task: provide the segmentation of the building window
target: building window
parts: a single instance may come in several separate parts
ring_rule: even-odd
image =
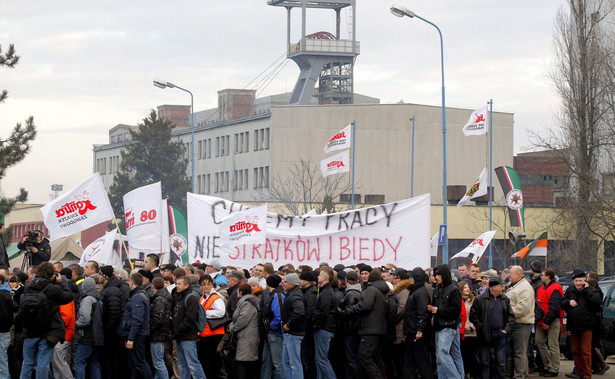
[[[255,130],[254,131],[254,151],[258,151],[259,149],[259,130],[257,129]]]
[[[208,174],[206,175],[205,192],[206,194],[210,194],[211,193],[210,180],[211,179],[210,174]]]
[[[265,128],[264,148],[268,150],[270,147],[270,128]]]
[[[220,182],[219,177],[219,173],[215,173],[215,193],[221,192],[220,191],[220,186],[219,188]]]
[[[233,185],[233,190],[236,191],[238,190],[239,179],[238,176],[238,170],[234,170]]]
[[[199,141],[198,142],[198,158],[199,160],[202,159],[203,155],[203,141],[201,140]]]
[[[216,157],[219,157],[220,155],[220,137],[216,137]]]
[[[234,154],[238,154],[239,152],[239,135],[240,134],[236,133],[234,135],[234,145],[235,149],[234,150]]]

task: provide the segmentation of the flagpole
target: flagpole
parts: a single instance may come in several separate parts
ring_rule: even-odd
[[[114,223],[115,221],[117,231],[120,237],[120,239],[126,253],[127,258],[131,267],[131,269],[134,269],[134,265],[129,256],[129,252],[122,235],[118,222],[116,218],[114,218]],[[121,248],[120,250],[120,260],[121,258]]]
[[[413,191],[414,171],[414,159],[415,143],[414,145],[415,139],[415,117],[414,114],[411,118],[412,124],[411,148],[411,197],[413,197]]]
[[[488,103],[490,106],[490,113],[489,120],[490,118],[489,129],[489,230],[493,230],[492,224],[493,224],[492,214],[493,204],[493,191],[492,176],[493,170],[492,165],[492,161],[493,129],[493,102],[491,98]],[[489,244],[489,267],[493,267],[492,256],[492,244]]]
[[[355,189],[355,156],[356,134],[356,123],[354,120],[352,123],[352,175],[351,182],[352,180],[351,187],[352,185],[351,196],[351,209],[353,209],[354,211],[355,201],[355,195],[354,197]]]

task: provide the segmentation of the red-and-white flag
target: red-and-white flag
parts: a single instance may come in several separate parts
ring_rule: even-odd
[[[108,197],[101,179],[99,173],[96,173],[65,194],[52,201],[41,208],[45,225],[49,231],[51,241],[80,232],[93,226],[111,220],[114,216]]]
[[[431,239],[430,244],[431,257],[437,257],[438,253],[438,240],[439,234],[437,231]]]
[[[330,138],[324,149],[324,153],[328,153],[332,151],[344,149],[351,147],[352,137],[352,124],[350,124]]]
[[[125,214],[126,232],[130,247],[130,258],[139,258],[139,253],[142,252],[146,254],[153,253],[157,254],[169,252],[168,231],[164,231],[165,224],[167,216],[166,207],[163,207],[161,196],[161,183],[157,182],[152,184],[137,188],[125,194],[123,200]]]
[[[487,122],[487,107],[486,107],[474,111],[471,115],[468,121],[464,126],[462,130],[465,136],[476,135],[482,135],[487,133],[488,129]]]
[[[488,187],[486,177],[487,172],[485,167],[481,172],[478,178],[466,193],[462,199],[458,202],[457,207],[463,206],[468,200],[485,195],[488,191],[487,189]]]
[[[233,247],[248,244],[261,244],[266,242],[267,220],[267,205],[265,205],[236,212],[224,218],[219,225],[220,243],[220,247]]]
[[[343,152],[329,157],[324,159],[320,163],[320,167],[323,177],[334,174],[349,172],[350,165],[349,160],[350,162],[349,149]]]
[[[117,233],[117,229],[113,229],[112,231],[104,233],[105,235],[97,239],[88,245],[83,252],[79,264],[83,267],[88,261],[92,260],[102,265],[122,266],[122,262],[120,254],[121,249],[114,251],[113,246]]]
[[[474,240],[464,249],[449,259],[464,257],[468,257],[471,253],[473,255],[473,259],[472,259],[474,263],[478,262],[483,253],[491,241],[496,232],[497,231],[489,231],[482,234]]]

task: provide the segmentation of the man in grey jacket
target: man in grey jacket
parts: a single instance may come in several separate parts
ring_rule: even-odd
[[[533,288],[524,276],[524,272],[521,266],[511,266],[509,275],[511,286],[506,294],[510,300],[510,305],[514,315],[515,320],[511,330],[510,340],[514,359],[514,369],[512,378],[517,379],[526,378],[528,373],[528,369],[527,348],[534,323],[535,299],[535,293]]]

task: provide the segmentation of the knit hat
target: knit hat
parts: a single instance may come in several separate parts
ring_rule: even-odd
[[[366,271],[371,273],[373,269],[370,265],[363,265],[360,270],[362,272]]]
[[[275,288],[279,287],[280,284],[282,280],[280,276],[274,274],[267,277],[266,280],[267,286],[268,286],[275,289]]]
[[[91,277],[87,277],[83,280],[82,285],[82,290],[85,294],[86,293],[92,290],[95,290],[96,283],[94,279]]]
[[[303,271],[305,272],[301,272],[299,279],[312,282],[316,281],[316,279],[313,271]]]
[[[149,280],[150,283],[153,279],[153,275],[151,271],[149,270],[143,269],[141,269],[137,272],[139,273]]]
[[[319,264],[319,268],[325,267],[329,267],[329,264],[326,262],[322,262]]]
[[[498,276],[492,276],[494,277],[490,277],[489,283],[489,287],[493,287],[500,284],[504,284],[503,283],[502,279]]]
[[[60,271],[60,275],[62,275],[66,277],[67,279],[71,279],[72,277],[72,270],[70,268],[66,267]]]
[[[345,282],[346,280],[347,275],[346,272],[342,271],[341,271],[337,273],[337,279],[342,282]]]
[[[99,272],[102,277],[108,280],[112,275],[114,271],[113,267],[109,265],[107,265],[100,268]]]
[[[346,274],[346,280],[358,281],[358,276],[356,272],[357,271],[351,270],[353,271],[347,271]]]
[[[238,281],[240,282],[241,281],[245,278],[245,276],[243,272],[238,270],[234,270],[230,273],[230,277],[234,278]]]
[[[346,265],[340,264],[336,264],[333,269],[337,272],[340,273],[338,272],[344,271],[346,267],[344,266]]]
[[[540,273],[542,270],[542,264],[537,260],[533,260],[532,262],[531,260],[530,267],[531,271],[535,273]]]
[[[252,277],[248,279],[247,284],[251,286],[252,285],[259,285],[260,287],[260,282],[258,278],[256,277]]]
[[[586,277],[586,273],[581,269],[579,268],[575,268],[572,273],[572,279],[580,278],[584,278]]]
[[[285,278],[285,282],[296,286],[300,284],[298,275],[295,273],[289,273],[291,274],[287,274]]]

